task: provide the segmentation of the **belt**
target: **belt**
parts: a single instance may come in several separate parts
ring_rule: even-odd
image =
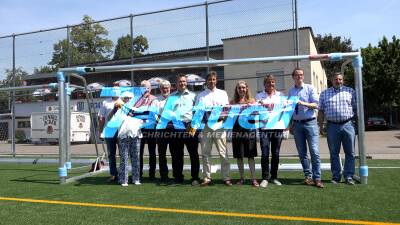
[[[309,118],[311,119],[297,120],[292,120],[295,122],[300,123],[304,123],[312,121],[316,119],[317,118]]]
[[[341,125],[346,123],[352,120],[352,118],[349,118],[349,119],[342,121],[339,122],[331,121],[328,120],[327,122],[329,123]]]

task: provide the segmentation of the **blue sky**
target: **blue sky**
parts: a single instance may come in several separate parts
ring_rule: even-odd
[[[80,23],[84,14],[90,15],[93,19],[98,20],[138,13],[200,3],[204,3],[204,0],[137,0],[133,1],[123,0],[106,1],[106,0],[40,0],[25,1],[19,0],[1,0],[0,15],[0,36],[64,26],[68,24],[76,24]],[[394,0],[357,0],[353,1],[335,0],[298,0],[299,18],[299,26],[311,26],[315,34],[321,34],[330,33],[351,38],[354,48],[365,47],[371,42],[375,46],[384,35],[390,38],[394,35],[400,38],[400,30],[395,23],[400,21],[400,15],[398,11],[400,7],[400,1]],[[203,11],[199,10],[182,16],[182,18],[192,17],[193,22],[187,21],[185,29],[190,30],[190,23],[194,26],[202,26],[200,22]],[[33,53],[25,52],[22,47],[18,52],[20,62],[24,60],[29,61],[37,56]],[[110,35],[120,35],[117,30],[125,30],[130,28],[120,23],[112,25],[114,30],[110,31]],[[0,65],[1,69],[9,67],[10,50],[0,52],[0,61],[6,59],[8,65]],[[191,47],[190,39],[182,38],[181,43],[184,47]],[[154,36],[159,38],[159,45],[163,44],[161,31],[159,35],[153,28]],[[251,20],[255,24],[261,19],[262,14],[254,16]],[[46,62],[51,55],[51,49],[49,49],[42,60]],[[65,34],[54,32],[51,38],[56,39]],[[273,4],[277,4],[290,2],[290,0],[275,0]],[[18,43],[20,47],[22,42],[29,44],[31,40],[20,39]],[[268,0],[249,0],[245,3],[254,3]],[[231,24],[242,22],[237,18],[232,18]],[[204,46],[201,41],[194,46]],[[0,48],[5,44],[0,41]],[[161,24],[158,29],[163,29]],[[148,21],[143,20],[144,25]],[[140,29],[146,29],[145,25]],[[48,43],[48,47],[53,45]],[[197,31],[193,29],[192,33]]]

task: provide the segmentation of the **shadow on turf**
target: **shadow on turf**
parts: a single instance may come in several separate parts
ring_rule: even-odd
[[[292,178],[278,178],[280,182],[284,185],[304,185],[304,179]]]
[[[120,185],[116,182],[111,182],[111,183],[107,181],[108,177],[87,177],[78,181],[74,184],[75,186],[88,185]],[[190,180],[185,180],[184,184],[178,185],[174,185],[172,181],[171,180],[171,184],[167,184],[167,185],[160,183],[160,179],[151,179],[144,177],[141,181],[142,184],[153,184],[159,186],[172,186],[176,187],[183,186],[191,186],[191,184]],[[304,182],[303,184],[304,179],[292,178],[279,178],[283,185],[294,186],[295,186],[299,185],[304,186]],[[213,184],[210,186],[224,186],[223,181],[221,180],[214,180]],[[233,179],[234,186],[238,186],[235,184],[237,180],[238,179]],[[261,179],[257,181],[261,182]],[[323,182],[329,182],[324,180]],[[247,182],[250,184],[250,181]],[[128,181],[131,182],[131,180]]]
[[[0,169],[0,171],[19,171],[36,172],[46,172],[53,173],[57,171],[52,167],[48,167],[50,168],[34,169],[28,169],[14,168]]]
[[[10,180],[10,181],[17,182],[26,182],[30,183],[47,184],[54,184],[59,185],[59,180],[57,179],[46,179],[34,178],[34,177],[42,175],[40,174],[35,174],[37,175],[28,176],[20,178]],[[53,170],[52,172],[54,172]]]
[[[95,176],[93,177],[87,177],[79,180],[74,184],[75,186],[88,185],[119,185],[119,183],[117,182],[110,182],[108,181],[108,177],[99,176]],[[160,180],[156,179],[143,178],[141,181],[142,184],[148,183],[152,183],[156,185],[158,185],[159,181]],[[131,182],[131,179],[129,179],[129,182]]]

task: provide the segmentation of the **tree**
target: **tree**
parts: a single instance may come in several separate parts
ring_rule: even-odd
[[[54,66],[50,66],[44,65],[46,66],[41,66],[38,68],[35,67],[34,70],[34,74],[43,73],[50,73],[55,71],[58,69]]]
[[[400,106],[400,40],[393,36],[391,42],[385,37],[379,42],[377,47],[373,46],[370,43],[367,48],[362,49],[363,63],[363,82],[365,99],[366,109],[381,109],[384,107],[389,108],[393,106]]]
[[[29,74],[20,67],[17,67],[15,71],[15,86],[22,86],[23,84],[23,78]],[[7,69],[5,70],[6,78],[2,81],[1,82],[1,86],[4,87],[13,87],[13,70],[11,69]]]
[[[8,110],[9,101],[9,97],[11,94],[11,92],[0,92],[0,112],[4,112]],[[6,77],[4,80],[0,81],[0,87],[12,87],[14,86],[13,81],[13,70],[9,69],[5,70]],[[15,86],[22,86],[23,84],[23,77],[28,75],[27,71],[23,71],[21,67],[15,69]],[[29,98],[26,92],[22,91],[18,91],[17,93],[16,91],[16,95],[27,95],[22,97]]]
[[[317,50],[319,54],[338,52],[350,52],[354,51],[352,47],[351,38],[343,38],[340,36],[334,36],[331,34],[326,34],[323,36],[319,34],[313,39],[316,44]],[[341,70],[342,61],[337,62],[325,61],[322,64],[326,72],[328,80],[328,84],[330,84],[330,80],[329,77],[336,72],[340,72]],[[354,76],[353,69],[349,65],[345,71],[345,76],[346,82],[349,86],[353,86],[354,82]]]
[[[117,42],[113,59],[117,59],[128,58],[131,56],[131,37],[128,33],[128,35],[120,37]],[[139,35],[133,39],[133,47],[134,53],[133,51],[133,56],[141,56],[149,47],[147,38],[141,35]]]
[[[68,47],[68,40],[66,39],[62,40],[55,44],[53,48],[54,50],[53,54],[52,59],[48,64],[56,68],[63,67],[67,66],[68,48],[70,48],[71,55],[70,60],[71,65],[90,63],[98,61],[102,61],[110,59],[112,52],[113,42],[108,39],[104,37],[108,35],[108,31],[102,26],[98,23],[94,23],[91,17],[84,15],[82,25],[73,27],[71,28],[70,37],[70,43]]]

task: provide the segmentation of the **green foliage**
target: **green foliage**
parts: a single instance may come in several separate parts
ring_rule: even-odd
[[[83,24],[80,26],[72,27],[70,35],[70,43],[69,45],[67,39],[62,40],[54,45],[54,50],[52,60],[48,63],[56,68],[63,67],[67,66],[68,48],[70,48],[71,56],[71,65],[90,63],[98,61],[102,61],[110,59],[112,53],[112,49],[113,45],[112,41],[106,38],[108,31],[102,26],[98,23],[93,23],[93,19],[86,15],[83,18]]]
[[[117,59],[128,58],[131,56],[131,46],[132,40],[130,35],[126,35],[119,38],[116,45],[113,60]],[[147,38],[141,35],[139,35],[133,39],[133,51],[134,49],[133,55],[136,56],[141,56],[149,47]]]
[[[9,100],[9,95],[10,97],[11,92],[0,92],[0,112],[4,112],[8,110]],[[4,80],[0,81],[0,87],[12,87],[14,86],[13,75],[13,70],[9,69],[5,70],[6,77]],[[27,76],[29,74],[25,71],[23,71],[21,67],[15,69],[15,86],[22,86],[23,84],[23,77]],[[16,95],[26,95],[21,98],[25,99],[29,99],[31,97],[30,96],[27,91],[16,91]]]
[[[23,78],[29,74],[20,67],[17,67],[15,71],[15,86],[22,86],[23,84]],[[6,78],[2,81],[1,82],[1,87],[10,87],[14,86],[13,83],[13,70],[11,69],[7,69],[5,70]]]
[[[343,38],[340,36],[334,36],[331,34],[326,34],[323,36],[318,34],[314,41],[316,44],[317,50],[319,54],[338,52],[350,52],[354,51],[352,47],[352,43],[350,38]],[[325,61],[322,64],[326,72],[328,80],[328,84],[330,84],[330,76],[336,72],[340,72],[341,70],[342,61],[337,62]],[[350,86],[353,86],[354,82],[354,73],[352,68],[350,64],[350,66],[346,67],[345,74],[346,83]]]
[[[366,101],[366,108],[372,108],[385,106],[387,107],[400,105],[400,40],[393,36],[391,42],[385,37],[380,41],[376,47],[370,44],[367,48],[362,49],[363,63],[363,79],[364,93]]]
[[[15,133],[15,138],[17,142],[17,143],[21,143],[26,141],[26,136],[24,131],[22,130],[16,130]]]
[[[39,73],[43,74],[46,73],[50,73],[55,71],[58,69],[54,66],[50,66],[44,65],[46,66],[41,66],[38,68],[35,67],[34,70],[34,74],[38,74]]]
[[[0,113],[4,113],[8,112],[9,106],[9,96],[7,92],[0,92]]]

